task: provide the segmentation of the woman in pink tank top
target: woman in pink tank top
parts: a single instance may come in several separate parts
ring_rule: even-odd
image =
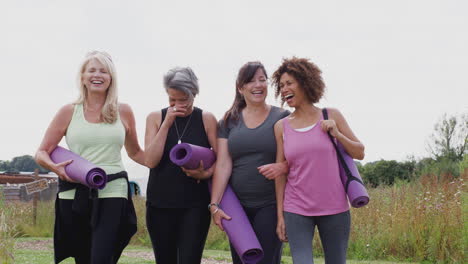
[[[278,220],[277,231],[279,238],[283,241],[289,241],[294,264],[313,263],[312,243],[315,225],[318,229],[324,250],[326,263],[345,263],[348,243],[350,224],[349,204],[339,174],[337,155],[327,132],[343,145],[347,153],[355,159],[364,159],[364,146],[353,133],[342,114],[336,109],[328,109],[330,120],[323,120],[322,110],[315,105],[323,96],[325,85],[321,76],[321,70],[314,64],[307,59],[293,57],[285,60],[272,76],[277,96],[281,95],[282,103],[286,102],[295,111],[275,124],[275,135],[277,143],[277,162],[287,161],[290,169],[287,176],[276,178],[275,183],[278,206]]]

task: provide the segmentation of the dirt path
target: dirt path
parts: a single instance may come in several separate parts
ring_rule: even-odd
[[[25,249],[45,251],[52,250],[53,246],[52,239],[45,239],[43,240],[19,241],[15,245],[15,249]],[[152,250],[146,251],[124,251],[122,255],[133,258],[140,258],[146,260],[154,260],[154,256]],[[202,260],[202,264],[230,264],[231,262],[224,261],[220,260],[204,258]]]

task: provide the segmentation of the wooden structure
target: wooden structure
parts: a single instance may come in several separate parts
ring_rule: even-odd
[[[32,174],[18,174],[0,173],[0,198],[2,198],[6,201],[22,201],[26,202],[31,201],[36,194],[38,196],[38,200],[43,201],[51,200],[55,199],[58,188],[57,176],[50,174],[44,174],[37,177]]]

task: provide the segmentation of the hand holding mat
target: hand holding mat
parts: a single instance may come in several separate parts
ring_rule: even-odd
[[[264,256],[263,250],[241,205],[238,199],[230,186],[227,185],[221,201],[220,206],[225,213],[232,217],[231,220],[222,219],[222,224],[229,239],[239,256],[245,264],[254,264],[260,261]],[[211,185],[210,190],[211,192]]]
[[[233,218],[229,220],[222,219],[222,224],[229,239],[237,253],[245,264],[255,264],[263,258],[263,250],[241,205],[235,194],[228,184],[220,204],[221,209]],[[215,153],[210,149],[186,143],[182,143],[173,147],[170,152],[170,158],[172,162],[187,169],[194,169],[199,167],[200,161],[202,161],[205,169],[210,168],[216,160]],[[209,184],[209,189],[211,193],[211,184]]]
[[[367,205],[369,201],[369,196],[363,182],[356,165],[352,157],[347,154],[344,148],[340,143],[336,143],[333,137],[332,137],[328,131],[328,135],[337,153],[339,166],[340,170],[340,177],[346,193],[347,193],[348,199],[353,207],[358,208]],[[324,120],[328,120],[328,113],[326,108],[323,108],[322,111]]]
[[[58,163],[63,162],[69,160],[73,160],[73,162],[65,167],[65,171],[70,178],[90,188],[100,189],[104,188],[107,182],[107,176],[104,170],[98,167],[87,160],[76,154],[64,148],[57,146],[50,155],[50,157],[54,163]]]
[[[345,165],[342,164],[343,162],[339,160],[340,174],[341,180],[348,196],[349,201],[353,207],[358,208],[367,205],[369,201],[369,196],[365,187],[363,184],[362,179],[358,171],[357,167],[352,158],[345,151],[343,146],[339,142],[337,145],[338,150],[340,153]],[[346,170],[347,168],[349,171],[349,176]]]

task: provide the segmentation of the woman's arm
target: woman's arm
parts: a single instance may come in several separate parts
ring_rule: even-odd
[[[209,142],[214,152],[217,153],[217,122],[215,116],[209,112],[204,111],[202,116],[206,134]],[[215,166],[216,166],[216,161],[212,166],[206,170],[203,167],[202,161],[200,165],[197,169],[190,170],[183,168],[182,169],[187,176],[192,177],[199,180],[204,180],[209,178],[213,175]]]
[[[145,164],[148,168],[152,168],[156,167],[159,163],[162,157],[165,143],[167,136],[168,131],[170,126],[164,126],[160,129],[159,125],[161,122],[162,115],[160,111],[156,112],[153,112],[149,114],[146,121],[145,144]]]
[[[168,132],[174,121],[176,117],[180,117],[184,116],[187,110],[185,109],[180,109],[174,110],[174,107],[168,107],[164,121],[162,121],[162,111],[153,112],[148,115],[146,123],[145,142],[145,165],[150,168],[156,167],[159,163],[162,157],[167,136]]]
[[[329,131],[331,135],[337,139],[343,146],[346,151],[352,158],[360,160],[364,159],[364,151],[365,147],[354,134],[343,116],[338,109],[331,108],[327,108],[329,116],[329,120],[323,120],[321,126],[324,131]]]
[[[128,155],[131,159],[140,164],[145,166],[145,154],[139,145],[136,131],[136,127],[134,115],[132,110],[130,106],[126,104],[120,104],[119,109],[120,116],[123,124],[124,124],[126,132],[124,145]]]
[[[54,150],[65,134],[72,117],[74,108],[74,105],[70,104],[64,106],[59,110],[50,124],[37,151],[35,155],[35,159],[38,164],[43,167],[57,174],[60,179],[66,181],[75,182],[65,173],[65,166],[71,163],[72,160],[65,161],[57,164],[52,161],[50,157],[50,153]]]
[[[275,178],[275,188],[277,204],[277,219],[278,219],[276,232],[280,240],[284,242],[288,241],[287,239],[283,213],[284,207],[283,205],[284,201],[284,197],[285,187],[287,179],[287,174],[283,174]],[[277,146],[276,161],[277,163],[281,163],[285,162],[283,140],[283,127],[282,120],[279,120],[274,127],[275,137]]]
[[[228,148],[228,140],[225,138],[218,138],[217,143],[218,150],[217,155],[217,163],[215,168],[215,172],[213,176],[211,200],[210,204],[219,204],[225,191],[227,185],[232,172],[232,159],[229,153]],[[210,206],[210,212],[212,213],[215,224],[222,230],[224,230],[222,224],[222,219],[231,219],[222,209],[217,206]]]

